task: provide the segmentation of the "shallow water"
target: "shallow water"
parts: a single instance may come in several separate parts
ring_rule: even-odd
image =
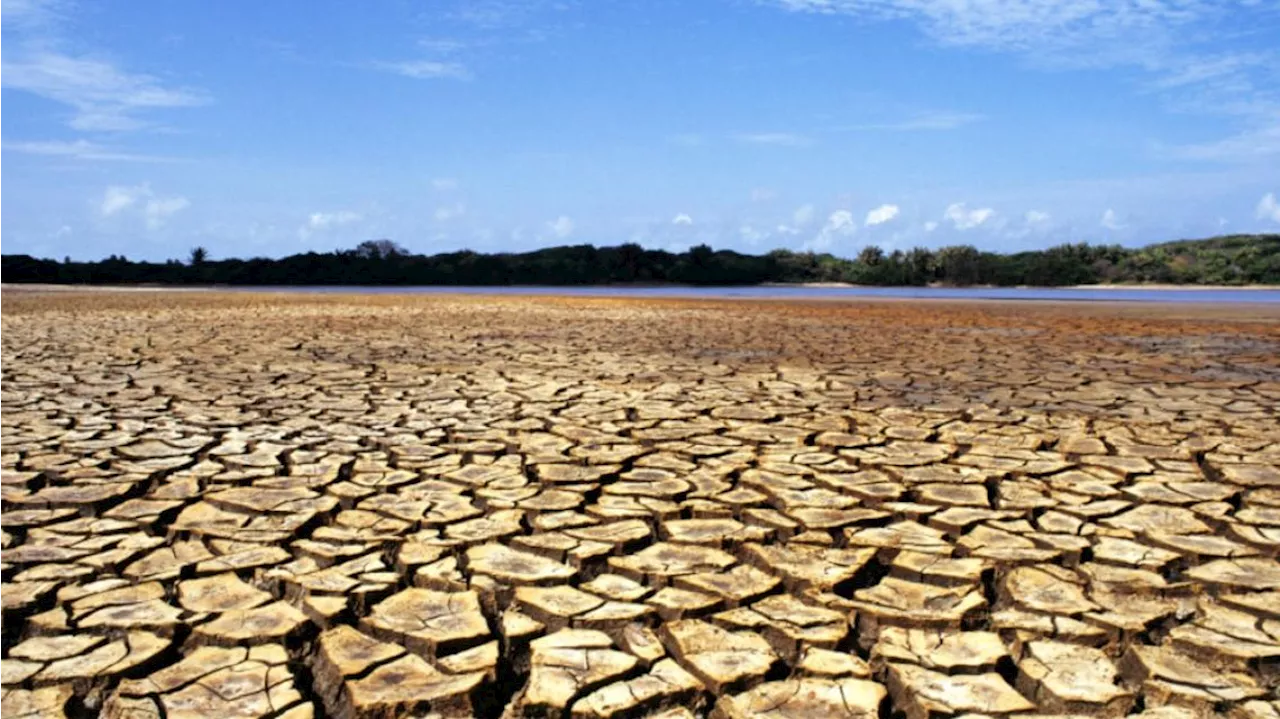
[[[651,287],[594,286],[257,286],[222,288],[240,291],[258,291],[304,293],[556,295],[563,296],[616,297],[743,298],[820,299],[872,297],[935,299],[1047,300],[1056,301],[1126,301],[1180,303],[1280,303],[1280,289],[1270,290],[1225,289],[1221,290],[1112,288],[1090,289],[1044,288],[929,288],[907,287],[789,287],[767,286],[694,287],[673,286]]]

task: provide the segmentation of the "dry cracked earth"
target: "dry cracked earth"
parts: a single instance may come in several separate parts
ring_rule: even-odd
[[[366,717],[860,717],[1029,716],[1280,717],[1280,312],[1276,308],[1010,304],[708,302],[525,298],[5,292],[3,319],[3,717],[103,716],[118,719]]]

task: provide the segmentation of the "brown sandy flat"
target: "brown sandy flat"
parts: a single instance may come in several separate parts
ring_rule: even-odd
[[[1280,717],[1280,306],[870,301],[726,301],[65,291],[3,294],[3,716],[195,717],[872,717],[1019,716]]]

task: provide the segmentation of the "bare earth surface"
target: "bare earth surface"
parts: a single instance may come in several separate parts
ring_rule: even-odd
[[[1280,717],[1280,308],[1015,304],[703,302],[528,298],[6,292],[3,301],[3,717],[103,715],[120,719],[278,717],[864,717],[1023,716]]]

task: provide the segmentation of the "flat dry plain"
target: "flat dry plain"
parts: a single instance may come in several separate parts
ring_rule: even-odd
[[[728,302],[607,299],[8,292],[3,300],[3,715],[156,718],[482,716],[658,717],[1119,716],[1280,717],[1280,308],[893,302]]]

